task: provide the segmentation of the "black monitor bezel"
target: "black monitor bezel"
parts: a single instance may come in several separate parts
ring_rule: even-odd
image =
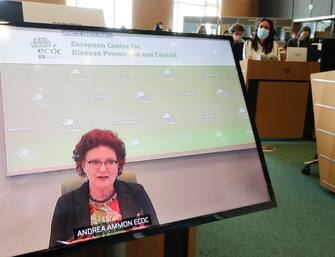
[[[248,111],[250,121],[254,134],[258,152],[271,201],[226,211],[196,217],[189,219],[174,222],[149,228],[135,232],[131,232],[123,234],[118,234],[102,238],[86,241],[72,245],[70,245],[31,252],[16,256],[27,257],[32,257],[57,256],[69,253],[73,253],[83,248],[106,244],[110,245],[131,240],[159,234],[178,229],[192,227],[206,223],[237,216],[253,212],[272,208],[277,206],[276,200],[263,154],[259,136],[256,127],[255,122],[249,113],[251,109],[248,100],[247,92],[240,65],[234,51],[232,50],[242,90]],[[229,40],[231,47],[233,47],[233,41],[231,36],[209,35],[190,33],[182,33],[158,31],[141,30],[135,29],[114,29],[102,27],[78,26],[54,24],[35,23],[19,22],[12,22],[3,26],[43,29],[68,30],[91,31],[130,34],[164,36],[185,37]]]

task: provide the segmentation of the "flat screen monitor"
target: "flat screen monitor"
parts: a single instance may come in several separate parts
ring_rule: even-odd
[[[136,238],[140,230],[141,236],[156,234],[181,226],[189,226],[276,206],[275,199],[254,123],[249,114],[243,80],[238,62],[234,58],[231,39],[227,37],[128,30],[112,30],[101,28],[34,24],[0,25],[0,138],[0,198],[1,214],[0,257],[26,254],[47,256],[58,251],[76,249],[89,240],[97,243],[108,239],[110,243]],[[121,177],[132,174],[132,182]],[[65,187],[71,183],[77,186]]]
[[[322,45],[321,43],[312,43],[308,46],[307,57],[307,61],[312,61],[316,62],[320,61],[320,56]]]
[[[328,71],[335,70],[335,39],[333,38],[327,38],[322,40],[322,46],[320,62],[320,71],[324,71],[322,72]]]

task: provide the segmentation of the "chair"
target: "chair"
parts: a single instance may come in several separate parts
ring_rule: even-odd
[[[318,163],[318,158],[317,154],[316,154],[313,160],[307,161],[304,162],[304,166],[301,171],[304,175],[310,175],[310,166],[315,163]]]

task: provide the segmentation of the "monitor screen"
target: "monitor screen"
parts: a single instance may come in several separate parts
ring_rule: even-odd
[[[327,38],[322,40],[322,46],[320,62],[320,71],[324,71],[322,72],[328,71],[335,70],[335,39],[333,38]]]
[[[38,252],[44,250],[56,251],[66,245],[80,246],[81,241],[108,237],[112,240],[141,231],[151,233],[158,233],[171,226],[185,222],[201,225],[205,217],[230,216],[275,206],[274,197],[253,121],[249,118],[240,70],[234,59],[230,39],[221,37],[166,33],[157,34],[146,31],[116,31],[100,28],[21,24],[0,26],[0,129],[1,133],[0,158],[0,202],[3,210],[0,218],[10,221],[0,223],[2,245],[0,255],[7,256]]]

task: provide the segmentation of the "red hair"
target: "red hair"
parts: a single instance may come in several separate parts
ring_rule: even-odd
[[[82,162],[85,158],[87,152],[93,148],[100,146],[105,146],[109,147],[115,151],[118,163],[118,175],[122,174],[123,167],[125,163],[126,151],[124,142],[120,139],[116,133],[110,130],[93,129],[82,136],[81,139],[73,151],[73,157],[72,157],[75,162],[76,167],[75,168],[80,176],[84,176],[85,175],[84,171],[82,167]]]

